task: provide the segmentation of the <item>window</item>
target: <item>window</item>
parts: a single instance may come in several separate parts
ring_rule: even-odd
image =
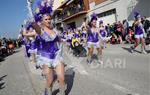
[[[116,13],[116,9],[113,9],[99,14],[98,15],[99,18],[103,17],[114,14]]]

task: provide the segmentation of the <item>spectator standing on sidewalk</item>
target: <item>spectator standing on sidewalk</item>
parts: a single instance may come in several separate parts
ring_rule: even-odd
[[[127,20],[125,19],[123,22],[123,29],[124,27],[123,36],[124,41],[125,39],[125,38],[128,33],[129,24]]]
[[[146,35],[145,39],[149,33],[150,29],[150,22],[145,15],[142,22],[145,32],[145,37]]]

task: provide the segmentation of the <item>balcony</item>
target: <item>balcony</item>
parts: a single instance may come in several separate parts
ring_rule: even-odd
[[[54,13],[57,15],[55,15],[55,19],[58,19],[56,21],[60,22],[61,21],[65,21],[77,16],[84,14],[88,13],[87,12],[87,9],[85,3],[85,1],[83,0],[71,0],[73,1],[66,3],[65,6],[64,4],[62,8],[62,6],[58,8],[60,9],[56,11],[58,12]]]

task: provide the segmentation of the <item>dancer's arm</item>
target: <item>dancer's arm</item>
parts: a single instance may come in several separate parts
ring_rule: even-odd
[[[32,31],[33,32],[28,32],[28,30],[23,30],[23,36],[30,37],[32,37],[36,35],[36,32]]]
[[[35,30],[37,34],[41,35],[41,27],[35,22],[33,22],[32,25]]]

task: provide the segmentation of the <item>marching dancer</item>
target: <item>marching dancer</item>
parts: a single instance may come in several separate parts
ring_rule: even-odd
[[[135,45],[131,47],[131,53],[133,53],[135,49],[140,43],[141,41],[141,53],[146,54],[148,53],[145,51],[145,41],[144,34],[144,30],[143,26],[141,22],[141,17],[139,13],[137,12],[135,12],[134,15],[135,15],[135,19],[133,24],[135,33]]]
[[[107,38],[107,32],[103,24],[103,23],[102,19],[99,23],[100,33],[102,40],[101,39],[102,48],[106,48],[106,43],[108,39]]]
[[[83,42],[83,46],[85,46],[85,44],[87,40],[86,41],[87,37],[87,31],[86,27],[82,27],[82,33],[81,34],[82,38],[81,38]]]
[[[88,56],[87,61],[87,62],[89,65],[92,61],[91,57],[92,57],[94,49],[95,47],[97,50],[97,54],[99,63],[103,64],[102,63],[102,50],[100,46],[100,39],[101,37],[99,32],[99,28],[96,27],[97,18],[96,14],[93,14],[91,17],[91,26],[88,30],[87,35],[88,33],[87,41],[88,53],[87,58]]]
[[[65,84],[64,71],[64,67],[62,55],[62,51],[59,37],[56,30],[55,32],[50,26],[51,20],[52,19],[51,15],[48,15],[52,12],[50,11],[49,11],[50,6],[42,6],[44,7],[40,10],[45,9],[49,10],[47,11],[43,12],[42,10],[41,12],[41,16],[40,23],[42,24],[38,25],[38,23],[33,23],[33,26],[36,31],[36,32],[40,38],[40,39],[42,43],[40,45],[41,49],[42,50],[38,51],[40,55],[37,59],[37,61],[40,65],[43,71],[43,74],[46,78],[46,82],[44,95],[52,95],[52,86],[54,78],[54,74],[53,76],[54,71],[56,72],[58,80],[59,80],[60,86],[60,95],[65,95]]]
[[[26,34],[25,34],[27,37],[36,36],[35,39],[36,46],[38,55],[37,59],[37,63],[40,67],[42,70],[42,75],[45,76],[46,80],[45,81],[45,86],[44,95],[52,95],[52,86],[54,79],[54,72],[56,72],[58,81],[59,81],[60,87],[60,95],[65,95],[65,86],[64,69],[64,62],[62,56],[62,45],[59,37],[57,31],[52,28],[51,25],[52,16],[51,15],[52,11],[52,7],[49,1],[50,0],[43,0],[41,1],[40,2],[40,6],[38,3],[38,7],[36,10],[36,14],[35,12],[34,18],[35,22],[32,22],[32,26],[35,31],[33,32],[29,32]]]
[[[34,63],[32,64],[36,63],[36,54],[37,50],[36,47],[36,43],[35,39],[36,35],[27,36],[29,35],[27,34],[35,33],[35,32],[31,24],[31,22],[29,22],[28,24],[27,22],[26,29],[24,29],[23,34],[24,38],[25,36],[28,42],[29,47],[27,48],[29,48],[27,52],[30,54],[30,59],[31,63]]]

